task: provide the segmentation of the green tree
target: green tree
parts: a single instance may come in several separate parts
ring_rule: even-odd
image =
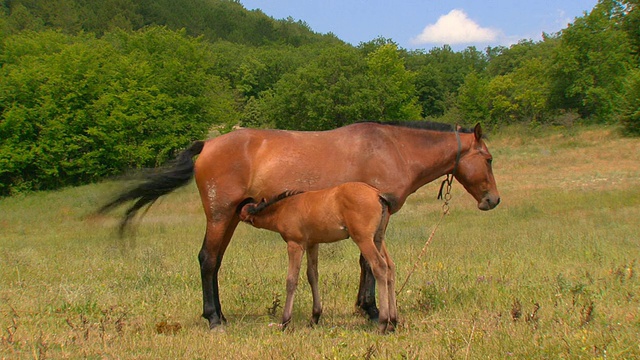
[[[458,107],[465,121],[470,123],[485,122],[489,121],[489,102],[487,95],[488,81],[480,76],[475,72],[471,72],[465,79],[465,81],[460,88],[457,100]]]
[[[620,15],[621,21],[621,29],[626,32],[633,46],[633,52],[636,57],[636,60],[640,60],[640,0],[620,0],[622,11]]]
[[[487,74],[492,77],[501,75],[505,75],[513,72],[521,66],[527,60],[533,57],[538,57],[538,49],[541,43],[537,43],[529,39],[525,40],[522,40],[515,44],[508,47],[487,48],[487,52],[491,58],[487,66]]]
[[[291,73],[285,74],[272,89],[261,94],[260,108],[264,115],[263,121],[274,124],[278,128],[309,130],[331,129],[360,120],[419,119],[420,113],[414,94],[413,75],[404,68],[403,61],[394,45],[384,45],[371,53],[365,58],[362,53],[349,46],[332,47],[323,51],[317,59]]]
[[[268,45],[277,43],[298,46],[322,42],[333,43],[340,42],[335,36],[315,34],[305,22],[291,19],[276,20],[259,11],[247,11],[239,1],[219,0],[104,0],[100,1],[88,0],[17,0],[3,2],[7,9],[9,27],[11,31],[54,29],[70,34],[77,34],[81,31],[94,33],[99,37],[117,28],[127,30],[139,30],[147,26],[164,26],[173,30],[185,29],[190,36],[203,36],[210,41],[225,40],[240,44],[256,46]]]
[[[8,32],[16,31],[14,32],[29,30],[40,30],[44,28],[44,24],[43,20],[32,14],[31,10],[18,2],[12,9],[7,17],[6,24]]]
[[[362,113],[367,119],[376,120],[421,119],[421,109],[418,104],[415,94],[414,80],[415,74],[405,69],[404,59],[399,56],[397,47],[393,44],[385,44],[367,56],[366,84],[364,89],[360,90],[356,100],[363,105]]]
[[[514,95],[514,101],[518,104],[519,108],[518,116],[520,121],[531,123],[541,123],[546,122],[549,118],[550,79],[548,73],[549,63],[544,57],[534,57],[524,62],[513,74],[515,84]]]
[[[633,49],[627,33],[620,28],[620,14],[624,13],[618,2],[611,0],[600,0],[590,13],[577,19],[561,32],[560,45],[556,52],[552,77],[553,81],[553,107],[564,109],[576,108],[583,118],[592,118],[598,121],[609,121],[616,110],[622,84],[629,69],[634,66]]]
[[[273,89],[262,94],[260,108],[263,112],[266,120],[272,123],[279,128],[307,130],[315,130],[335,128],[362,118],[360,105],[355,102],[355,94],[358,90],[363,88],[366,61],[353,47],[347,46],[331,47],[322,52],[318,58],[305,66],[298,68],[295,72],[286,74],[276,83]]]
[[[416,74],[415,79],[415,84],[418,101],[421,106],[421,112],[424,117],[442,116],[448,108],[447,99],[450,94],[444,77],[436,66],[429,64],[420,69]]]
[[[519,119],[520,106],[515,100],[516,85],[514,81],[514,76],[510,74],[492,78],[487,87],[487,92],[489,115],[491,125],[496,126],[500,126],[510,124],[515,122]]]
[[[640,69],[636,68],[629,75],[625,83],[623,94],[623,99],[620,106],[620,120],[625,134],[632,136],[640,136]]]
[[[233,94],[224,81],[210,72],[207,46],[200,40],[161,28],[151,28],[134,34],[117,31],[99,40],[89,35],[77,37],[51,32],[27,33],[9,38],[0,57],[4,61],[0,95],[0,196],[23,190],[56,188],[62,186],[81,184],[119,173],[128,168],[142,166],[155,166],[165,161],[194,139],[203,138],[213,124],[228,126],[238,121]]]
[[[480,74],[485,71],[486,63],[486,57],[472,46],[461,52],[454,52],[450,46],[446,45],[440,48],[433,48],[429,52],[415,51],[407,53],[406,58],[407,69],[416,73],[415,84],[419,104],[422,109],[422,117],[433,117],[442,116],[455,102],[451,100],[457,98],[459,88],[464,82],[467,75],[472,72]]]

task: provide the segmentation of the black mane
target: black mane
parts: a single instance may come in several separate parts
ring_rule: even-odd
[[[375,121],[366,121],[369,122],[384,125],[398,126],[416,129],[431,130],[435,131],[448,132],[455,132],[456,126],[450,124],[437,122],[427,121],[387,121],[383,122]],[[473,133],[475,129],[471,128],[463,128],[461,127],[458,131],[461,133]]]
[[[255,215],[262,211],[266,208],[286,198],[303,193],[303,191],[292,190],[288,190],[272,198],[267,201],[262,201],[258,203],[254,206],[248,208],[247,210],[250,215]]]

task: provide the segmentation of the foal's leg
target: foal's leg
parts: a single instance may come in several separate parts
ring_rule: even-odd
[[[389,254],[384,240],[390,216],[387,205],[383,203],[382,215],[380,223],[375,235],[374,240],[376,246],[386,262],[387,266],[387,288],[389,300],[389,324],[388,331],[393,331],[395,326],[397,323],[397,306],[395,288],[395,264],[391,258],[390,254]]]
[[[313,302],[311,325],[318,324],[319,319],[322,313],[322,306],[318,286],[318,244],[312,245],[307,248],[307,278],[312,290]]]
[[[398,315],[395,288],[395,273],[396,267],[387,250],[385,242],[383,242],[381,246],[381,251],[382,255],[386,261],[387,265],[387,284],[388,288],[389,308],[389,315],[390,327],[386,330],[392,331],[397,323],[397,319]]]
[[[286,279],[286,300],[283,312],[282,329],[284,330],[291,320],[293,306],[294,296],[297,285],[304,249],[301,245],[293,241],[287,241],[288,255],[289,261],[287,278]]]

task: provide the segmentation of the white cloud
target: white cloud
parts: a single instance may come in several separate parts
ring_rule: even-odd
[[[442,16],[433,24],[426,26],[421,33],[410,41],[415,45],[426,44],[461,44],[484,43],[495,41],[500,35],[500,31],[492,29],[480,27],[477,23],[470,19],[464,11],[459,9],[455,9],[447,14]]]

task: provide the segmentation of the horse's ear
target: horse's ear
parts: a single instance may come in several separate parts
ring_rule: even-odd
[[[478,123],[475,125],[474,132],[475,138],[478,142],[479,141],[482,139],[482,129],[480,123]]]

